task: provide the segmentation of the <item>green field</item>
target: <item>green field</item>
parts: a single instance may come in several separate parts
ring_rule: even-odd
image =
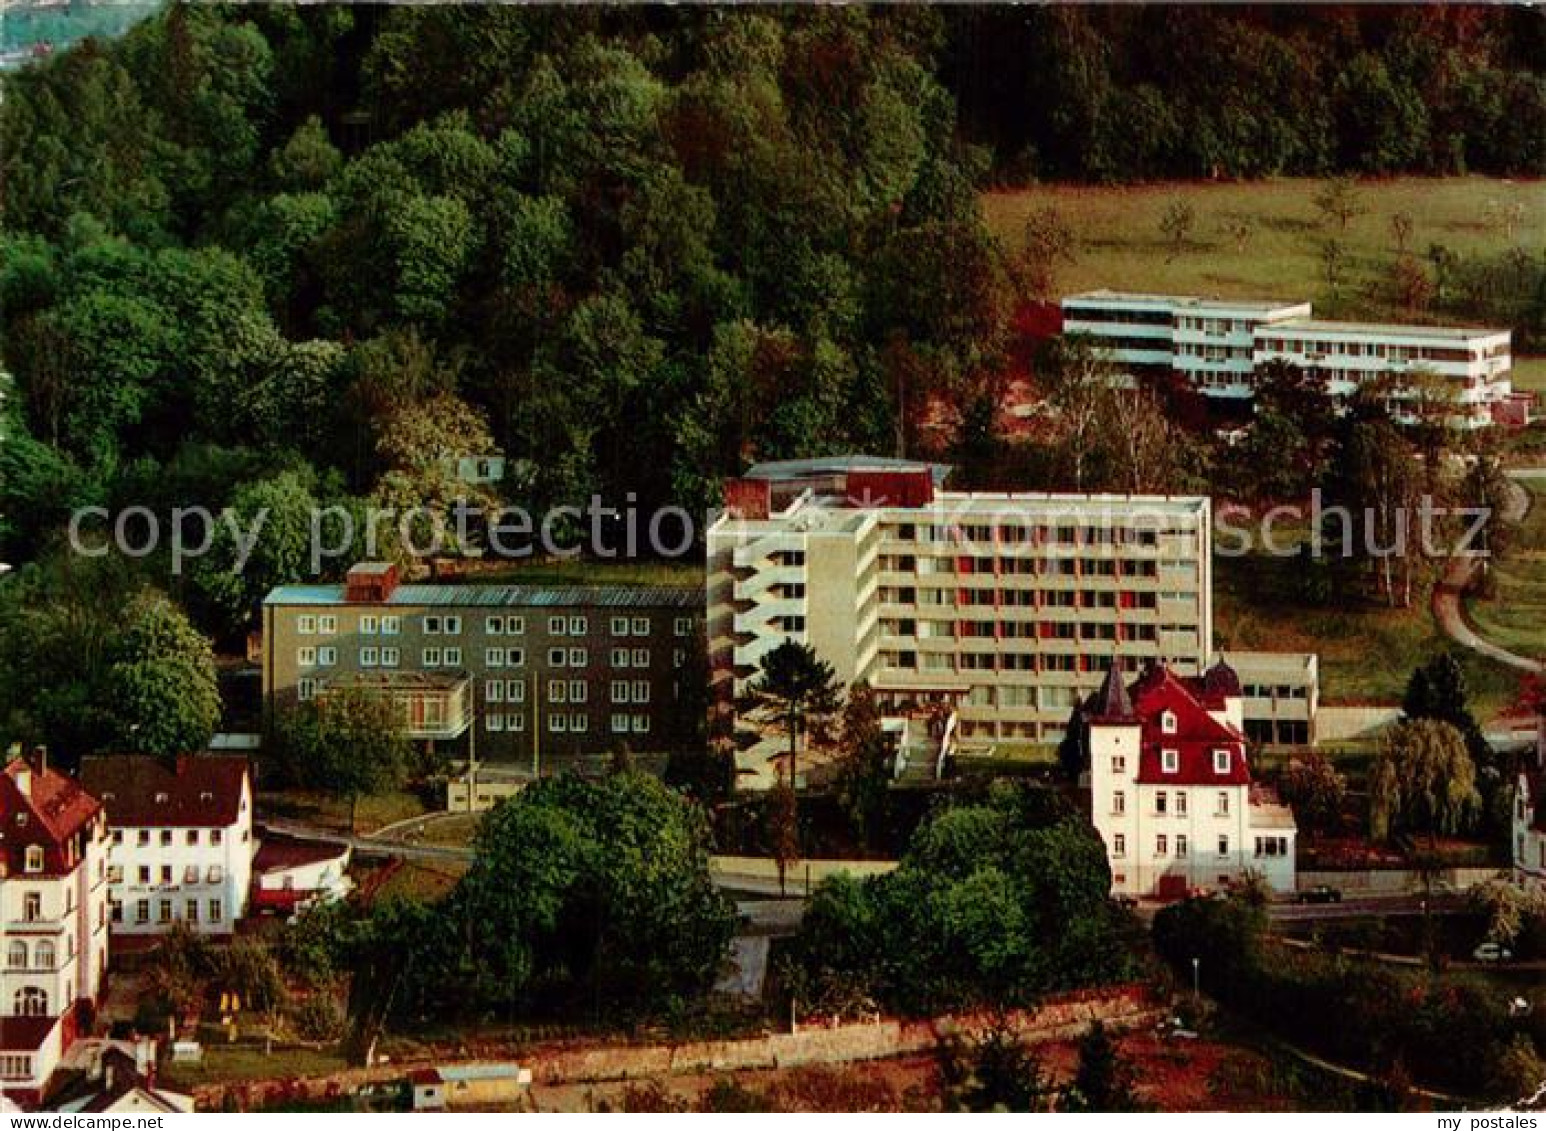
[[[1119,187],[1043,186],[984,194],[983,203],[989,225],[1012,249],[1022,246],[1026,217],[1052,204],[1060,212],[1080,242],[1076,261],[1059,270],[1056,288],[1062,293],[1098,288],[1315,301],[1318,315],[1354,318],[1409,318],[1371,289],[1377,289],[1396,252],[1389,220],[1402,211],[1414,220],[1408,247],[1420,254],[1436,242],[1458,253],[1501,252],[1513,244],[1538,247],[1546,206],[1546,182],[1469,177],[1440,179],[1405,177],[1361,184],[1358,197],[1365,213],[1351,220],[1345,233],[1324,228],[1313,201],[1324,182],[1305,178],[1243,183],[1191,182]],[[1160,227],[1161,216],[1176,199],[1190,203],[1197,218],[1186,250],[1172,258]],[[1332,234],[1345,245],[1348,257],[1340,304],[1333,304],[1322,273],[1320,247]],[[1524,217],[1511,239],[1501,225],[1489,220],[1488,208],[1523,205]],[[1225,227],[1239,218],[1248,222],[1251,231],[1240,247]]]
[[[1514,701],[1519,691],[1518,674],[1467,651],[1457,649],[1440,631],[1429,610],[1425,591],[1409,610],[1367,605],[1350,610],[1309,608],[1296,601],[1295,559],[1254,555],[1238,558],[1215,556],[1215,646],[1221,650],[1311,651],[1318,654],[1322,696],[1326,699],[1399,701],[1412,670],[1435,655],[1454,649],[1465,671],[1475,713],[1485,720]]]
[[[1466,600],[1466,615],[1481,635],[1507,649],[1531,657],[1546,656],[1546,480],[1531,480],[1526,483],[1532,494],[1532,506],[1521,523],[1512,549],[1495,571],[1495,596],[1489,600]]]

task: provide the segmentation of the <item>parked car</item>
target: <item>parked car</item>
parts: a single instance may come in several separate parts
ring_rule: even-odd
[[[1340,903],[1342,899],[1342,891],[1327,884],[1320,884],[1310,888],[1301,890],[1296,893],[1295,901],[1300,904],[1321,904]]]
[[[1512,957],[1512,952],[1507,948],[1495,942],[1483,942],[1472,952],[1472,956],[1475,961],[1486,963],[1508,962]]]

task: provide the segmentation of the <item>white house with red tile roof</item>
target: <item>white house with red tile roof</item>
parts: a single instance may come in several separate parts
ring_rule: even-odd
[[[22,1106],[37,1106],[65,1050],[91,1025],[107,966],[109,945],[107,864],[108,832],[101,804],[72,779],[49,768],[41,751],[28,760],[14,755],[0,774],[0,1021],[0,1090]]]
[[[166,759],[137,755],[107,755],[82,759],[81,783],[103,803],[111,833],[109,866],[111,923],[114,934],[141,935],[163,933],[179,920],[203,934],[229,934],[246,911],[253,859],[251,776],[247,759],[241,756],[199,755]]]
[[[348,871],[352,851],[347,844],[290,837],[263,832],[253,866],[252,906],[255,912],[267,910],[290,912],[299,906],[313,901],[328,902],[346,897],[353,886]]]
[[[1242,730],[1242,689],[1232,669],[1220,662],[1195,679],[1179,676],[1162,663],[1150,666],[1129,689],[1114,668],[1082,710],[1092,797],[1092,819],[1107,848],[1115,893],[1141,897],[1179,897],[1192,890],[1226,888],[1250,872],[1260,873],[1275,891],[1294,889],[1296,828],[1292,814],[1269,788],[1253,783]]]

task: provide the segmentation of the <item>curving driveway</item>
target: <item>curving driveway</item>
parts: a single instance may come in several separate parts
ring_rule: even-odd
[[[1431,601],[1432,612],[1443,632],[1459,645],[1504,665],[1530,674],[1546,674],[1546,664],[1507,650],[1477,634],[1464,616],[1462,596],[1469,585],[1479,562],[1473,558],[1451,559],[1440,582],[1435,585]],[[1516,522],[1524,517],[1531,504],[1531,493],[1513,480],[1528,478],[1546,478],[1546,469],[1522,469],[1509,472],[1511,492],[1509,502],[1504,511],[1504,518]]]

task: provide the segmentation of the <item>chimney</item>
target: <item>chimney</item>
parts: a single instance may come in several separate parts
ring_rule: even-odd
[[[33,748],[31,759],[32,768],[41,776],[47,774],[48,764],[48,758],[47,747],[43,745],[38,745]]]
[[[176,756],[175,763],[175,771],[177,776],[182,777],[188,769],[191,759],[191,755],[187,753],[180,753]]]

